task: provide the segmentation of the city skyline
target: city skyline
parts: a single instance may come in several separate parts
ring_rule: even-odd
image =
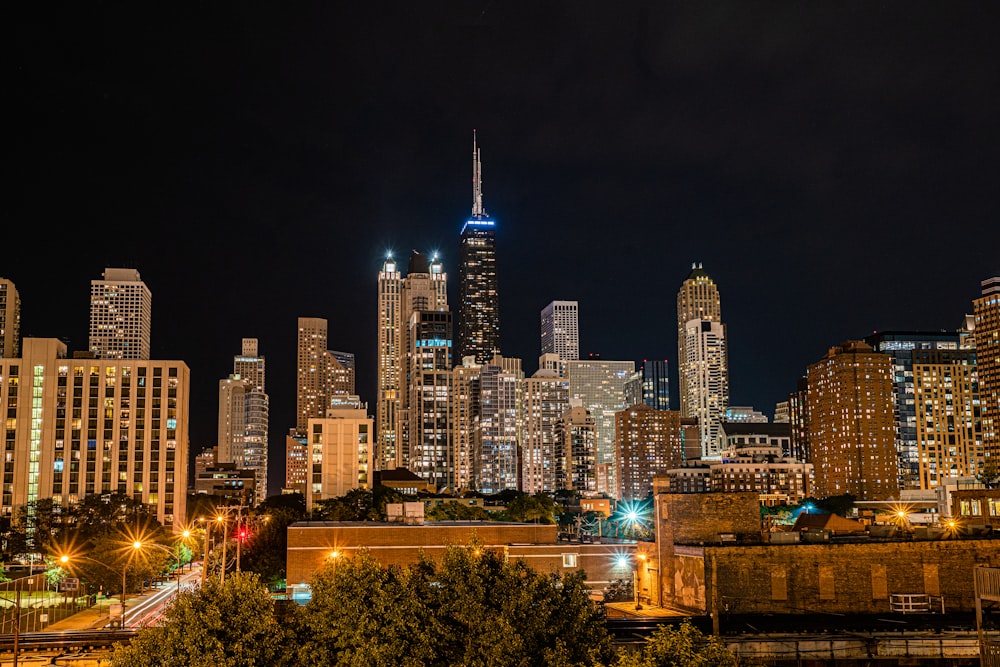
[[[908,10],[904,26],[893,3],[861,12],[786,6],[761,15],[735,5],[711,14],[692,7],[629,7],[604,15],[573,11],[568,3],[539,8],[456,4],[383,15],[374,8],[309,7],[276,16],[255,8],[207,8],[198,22],[174,8],[150,21],[141,8],[72,8],[55,20],[18,8],[13,163],[19,166],[1,277],[14,281],[21,298],[21,336],[67,338],[71,351],[87,349],[88,283],[108,267],[135,268],[152,291],[151,359],[183,359],[191,371],[191,453],[215,444],[218,380],[227,376],[242,337],[257,338],[269,364],[270,462],[283,461],[283,436],[294,426],[296,322],[300,316],[330,320],[329,347],[356,354],[358,392],[374,415],[377,341],[376,276],[388,249],[403,263],[411,249],[439,253],[450,280],[448,302],[458,304],[459,233],[468,213],[468,138],[474,128],[488,149],[490,212],[495,213],[502,355],[521,359],[527,376],[538,365],[538,312],[554,299],[580,302],[580,357],[596,352],[605,360],[667,359],[677,388],[675,296],[692,262],[700,262],[719,286],[726,318],[731,402],[770,414],[827,348],[880,331],[955,331],[980,293],[980,281],[1000,274],[996,181],[1000,139],[993,124],[998,102],[998,48],[982,15],[997,9]],[[759,40],[760,21],[788,29],[781,39]],[[279,489],[284,479],[276,465],[268,486]],[[99,48],[84,36],[101,24]],[[946,238],[959,251],[933,251]]]

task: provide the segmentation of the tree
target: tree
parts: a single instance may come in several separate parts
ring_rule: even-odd
[[[739,663],[738,658],[724,646],[718,638],[704,635],[686,619],[677,627],[662,625],[656,630],[642,649],[631,653],[622,653],[615,667],[736,667]]]
[[[472,543],[465,547],[449,547],[439,564],[425,558],[408,568],[383,567],[364,551],[353,558],[332,558],[313,580],[313,599],[299,614],[301,645],[298,656],[300,664],[319,664],[430,667],[458,665],[578,666],[608,664],[614,654],[601,612],[589,598],[582,572],[566,575],[536,573],[522,561],[509,561],[501,554]]]
[[[257,576],[251,573],[232,573],[222,585],[212,578],[203,587],[182,593],[167,610],[163,625],[144,628],[127,644],[116,643],[112,656],[112,666],[117,667],[149,667],[169,665],[173,667],[266,667],[287,664],[287,634],[274,616],[274,602]]]
[[[274,505],[268,512],[266,521],[256,520],[256,528],[243,548],[242,565],[246,570],[259,574],[262,580],[269,584],[274,584],[284,580],[286,572],[287,552],[287,530],[288,526],[302,519],[304,514],[299,514],[296,510]]]

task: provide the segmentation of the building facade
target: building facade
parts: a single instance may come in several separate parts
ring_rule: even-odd
[[[138,271],[124,268],[105,268],[102,279],[91,282],[89,350],[97,359],[150,360],[151,306],[151,292],[142,280]]]
[[[375,423],[375,465],[378,470],[395,468],[397,459],[397,413],[402,401],[403,379],[404,375],[401,363],[403,348],[401,311],[402,273],[390,254],[384,262],[377,278],[378,300],[378,345],[377,354],[378,376],[378,388]]]
[[[307,511],[311,511],[317,501],[344,496],[353,489],[370,489],[374,465],[372,444],[373,420],[367,415],[367,407],[360,403],[355,407],[330,408],[325,418],[311,418],[308,423],[308,478],[305,495]]]
[[[983,473],[984,456],[982,439],[981,406],[976,375],[976,360],[974,351],[951,349],[922,349],[912,351],[912,376],[915,436],[918,452],[918,489],[933,489],[945,483],[948,478],[977,477]]]
[[[597,464],[608,463],[614,475],[615,459],[615,414],[625,408],[624,385],[635,371],[634,361],[616,361],[593,359],[565,361],[564,366],[569,384],[570,399],[580,400],[580,405],[589,412],[594,421],[596,432],[596,460]],[[611,489],[617,488],[616,480],[611,479]]]
[[[561,361],[579,360],[579,336],[578,313],[579,309],[577,301],[552,301],[541,310],[541,354],[557,354]]]
[[[562,416],[556,424],[555,434],[556,440],[556,488],[575,491],[586,494],[597,492],[597,457],[596,452],[597,430],[595,420],[587,409],[578,405],[572,405],[576,401],[571,401],[571,406]]]
[[[691,320],[686,323],[684,331],[685,336],[684,351],[687,356],[682,363],[681,383],[684,388],[687,410],[683,415],[698,420],[703,458],[717,458],[722,450],[721,425],[729,406],[728,357],[725,327],[722,323],[708,320]]]
[[[20,353],[20,315],[21,307],[19,294],[12,280],[0,277],[0,358],[17,358]]]
[[[890,358],[861,341],[848,341],[829,350],[825,358],[808,367],[809,442],[815,471],[817,497],[835,496],[849,493],[859,500],[882,500],[899,494],[898,465],[895,442],[893,379]]]
[[[296,428],[299,433],[305,433],[309,418],[324,418],[327,409],[351,404],[355,393],[354,353],[328,350],[328,322],[324,318],[298,318],[297,369],[297,419]]]
[[[400,429],[400,467],[408,469],[433,484],[436,490],[453,489],[455,484],[455,468],[451,414],[452,388],[452,314],[447,311],[412,311],[409,321],[407,340],[409,345],[406,401],[398,413],[408,418],[405,427]]]
[[[692,394],[685,380],[689,373],[688,367],[689,361],[687,330],[688,323],[694,320],[721,323],[721,301],[718,289],[711,277],[704,271],[701,263],[693,264],[691,271],[680,287],[677,297],[678,357],[679,397],[681,414],[686,417],[696,417],[694,406],[699,402]]]
[[[556,425],[569,406],[569,386],[568,379],[560,375],[557,370],[541,368],[523,382],[522,401],[523,410],[521,448],[521,490],[526,493],[551,492],[556,490],[556,452],[557,444]]]
[[[487,364],[500,349],[500,334],[496,258],[495,221],[489,217],[483,205],[481,157],[474,135],[473,156],[473,203],[471,215],[463,226],[460,237],[459,288],[458,322],[456,344],[458,352],[457,359],[472,355],[479,364]]]
[[[957,350],[959,346],[959,332],[920,332],[886,331],[866,336],[864,341],[876,351],[887,354],[892,360],[895,405],[894,409],[896,446],[899,458],[901,489],[928,488],[921,486],[921,454],[917,436],[918,422],[916,412],[913,356],[917,351],[930,350]]]
[[[243,338],[241,354],[234,357],[234,371],[228,378],[220,380],[219,389],[218,434],[218,463],[233,464],[240,470],[251,471],[256,479],[253,487],[254,495],[250,500],[255,504],[263,501],[267,496],[268,443],[269,437],[269,398],[265,390],[265,360],[258,352],[258,340],[254,338]]]
[[[169,528],[182,524],[186,518],[190,370],[183,361],[95,359],[67,359],[65,345],[56,339],[25,338],[20,359],[0,359],[0,404],[7,405],[6,454],[0,513],[10,518],[17,508],[44,498],[67,508],[90,494],[124,492],[146,505],[159,522]]]
[[[654,475],[679,466],[684,459],[684,444],[680,412],[657,409],[647,404],[637,404],[615,414],[616,434],[616,458],[618,490],[614,495],[620,500],[630,501],[646,499],[652,492]]]
[[[982,295],[973,301],[974,319],[974,337],[976,353],[979,390],[982,406],[982,432],[985,462],[986,468],[994,475],[1000,474],[1000,410],[1000,277],[993,277],[982,281]]]
[[[480,492],[495,493],[506,490],[517,490],[521,488],[520,475],[522,396],[522,385],[524,378],[520,359],[503,357],[497,353],[481,370],[479,377],[479,444]]]
[[[667,360],[644,360],[642,368],[642,397],[645,404],[657,410],[670,410],[669,373],[669,365]]]

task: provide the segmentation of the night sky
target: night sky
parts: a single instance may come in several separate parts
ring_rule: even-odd
[[[1000,274],[1000,46],[997,3],[490,2],[261,3],[18,3],[8,21],[6,160],[9,177],[0,240],[0,276],[13,279],[22,297],[22,335],[64,338],[72,351],[87,349],[89,285],[108,266],[137,268],[153,294],[153,358],[185,360],[192,370],[191,452],[215,443],[218,380],[229,374],[242,337],[259,337],[271,400],[271,490],[283,484],[283,436],[294,423],[296,317],[324,317],[330,321],[330,347],[357,353],[359,394],[375,409],[376,276],[387,248],[404,260],[412,249],[441,253],[456,310],[458,235],[471,206],[472,130],[479,131],[486,209],[497,221],[502,352],[522,358],[528,375],[537,368],[540,309],[553,299],[580,301],[581,352],[613,359],[667,358],[676,408],[676,292],[696,261],[719,285],[729,338],[731,402],[772,413],[808,366],[839,342],[880,330],[955,330],[987,277]]]

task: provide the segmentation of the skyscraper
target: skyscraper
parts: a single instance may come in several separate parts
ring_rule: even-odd
[[[541,354],[557,354],[562,361],[579,360],[578,301],[553,301],[541,310]]]
[[[343,496],[353,489],[370,489],[372,484],[372,452],[370,446],[373,421],[367,414],[367,406],[356,402],[352,407],[345,402],[339,407],[329,409],[323,418],[311,418],[308,423],[308,482],[305,486],[306,511],[313,511],[316,501]]]
[[[520,463],[523,372],[520,359],[503,357],[497,353],[480,371],[479,382],[480,392],[479,409],[480,490],[485,493],[494,493],[506,490],[516,490],[520,488]]]
[[[557,488],[555,484],[556,424],[569,407],[569,384],[567,379],[559,374],[557,370],[546,368],[546,359],[544,355],[539,361],[539,369],[532,377],[524,379],[522,394],[521,479],[521,490],[527,493],[552,492]]]
[[[808,415],[809,445],[815,472],[815,489],[818,497],[852,494],[857,500],[882,500],[899,495],[898,460],[895,446],[893,413],[894,405],[892,371],[890,358],[861,341],[848,341],[829,350],[825,358],[808,366]]]
[[[326,358],[327,348],[327,320],[322,318],[298,317],[297,357],[297,410],[296,429],[298,433],[305,435],[309,418],[324,418],[328,405],[326,390],[328,386]]]
[[[678,335],[678,368],[681,416],[699,419],[703,457],[716,457],[721,450],[719,425],[729,404],[728,351],[725,326],[721,320],[721,304],[718,288],[699,263],[692,265],[692,270],[682,284],[677,297]]]
[[[474,134],[473,155],[473,200],[472,213],[462,228],[460,242],[458,326],[456,339],[458,354],[456,358],[459,362],[466,356],[474,356],[478,364],[486,364],[500,348],[495,229],[495,221],[489,217],[483,205],[482,175],[480,153]]]
[[[20,300],[18,292],[13,282],[5,278],[0,278],[0,358],[17,358],[20,353]]]
[[[456,491],[479,489],[479,481],[481,473],[479,415],[480,411],[480,375],[482,368],[471,355],[463,359],[461,364],[454,367],[452,373],[452,388],[451,415],[452,443],[455,474],[454,486]]]
[[[146,360],[150,358],[151,303],[151,292],[141,279],[138,270],[122,268],[105,268],[102,279],[91,281],[89,349],[98,359]]]
[[[448,311],[417,310],[410,315],[407,338],[409,343],[408,366],[408,389],[400,415],[408,420],[401,430],[400,446],[401,465],[434,485],[435,490],[454,489],[455,479],[454,453],[452,445],[451,403],[452,391],[452,314]]]
[[[1000,474],[1000,277],[993,277],[982,281],[982,295],[973,301],[973,306],[975,321],[974,335],[980,396],[982,404],[982,422],[984,455],[985,459],[984,464],[986,471],[993,476]]]
[[[571,407],[565,411],[556,424],[555,430],[556,448],[556,485],[558,489],[566,489],[586,493],[597,492],[597,455],[596,451],[597,431],[594,418],[587,409],[579,405],[573,405],[578,401],[571,401]]]
[[[643,403],[657,410],[670,410],[668,360],[644,360],[642,371],[642,389]]]
[[[397,455],[397,412],[401,404],[404,374],[401,361],[404,347],[401,313],[402,272],[398,269],[397,264],[389,253],[378,275],[378,346],[377,354],[378,374],[378,388],[375,424],[375,444],[374,465],[377,470],[396,468]]]
[[[243,338],[241,354],[234,357],[234,372],[227,378],[220,381],[219,389],[218,440],[218,463],[234,463],[238,469],[252,471],[255,478],[255,502],[259,503],[267,497],[268,442],[269,436],[269,398],[265,390],[265,360],[258,352],[258,340],[254,338]]]
[[[635,363],[631,361],[613,361],[596,358],[564,362],[569,383],[569,398],[580,400],[580,405],[587,410],[593,420],[596,432],[596,464],[608,463],[613,467],[615,459],[615,413],[625,408],[624,401],[624,385],[635,371]],[[616,484],[611,488],[617,488]]]
[[[875,351],[887,354],[892,359],[895,403],[894,413],[896,446],[899,458],[901,489],[922,489],[920,466],[920,449],[917,437],[917,412],[914,397],[914,379],[913,356],[919,350],[957,350],[959,346],[959,332],[922,332],[886,331],[873,334],[864,338],[865,343],[872,346]]]

